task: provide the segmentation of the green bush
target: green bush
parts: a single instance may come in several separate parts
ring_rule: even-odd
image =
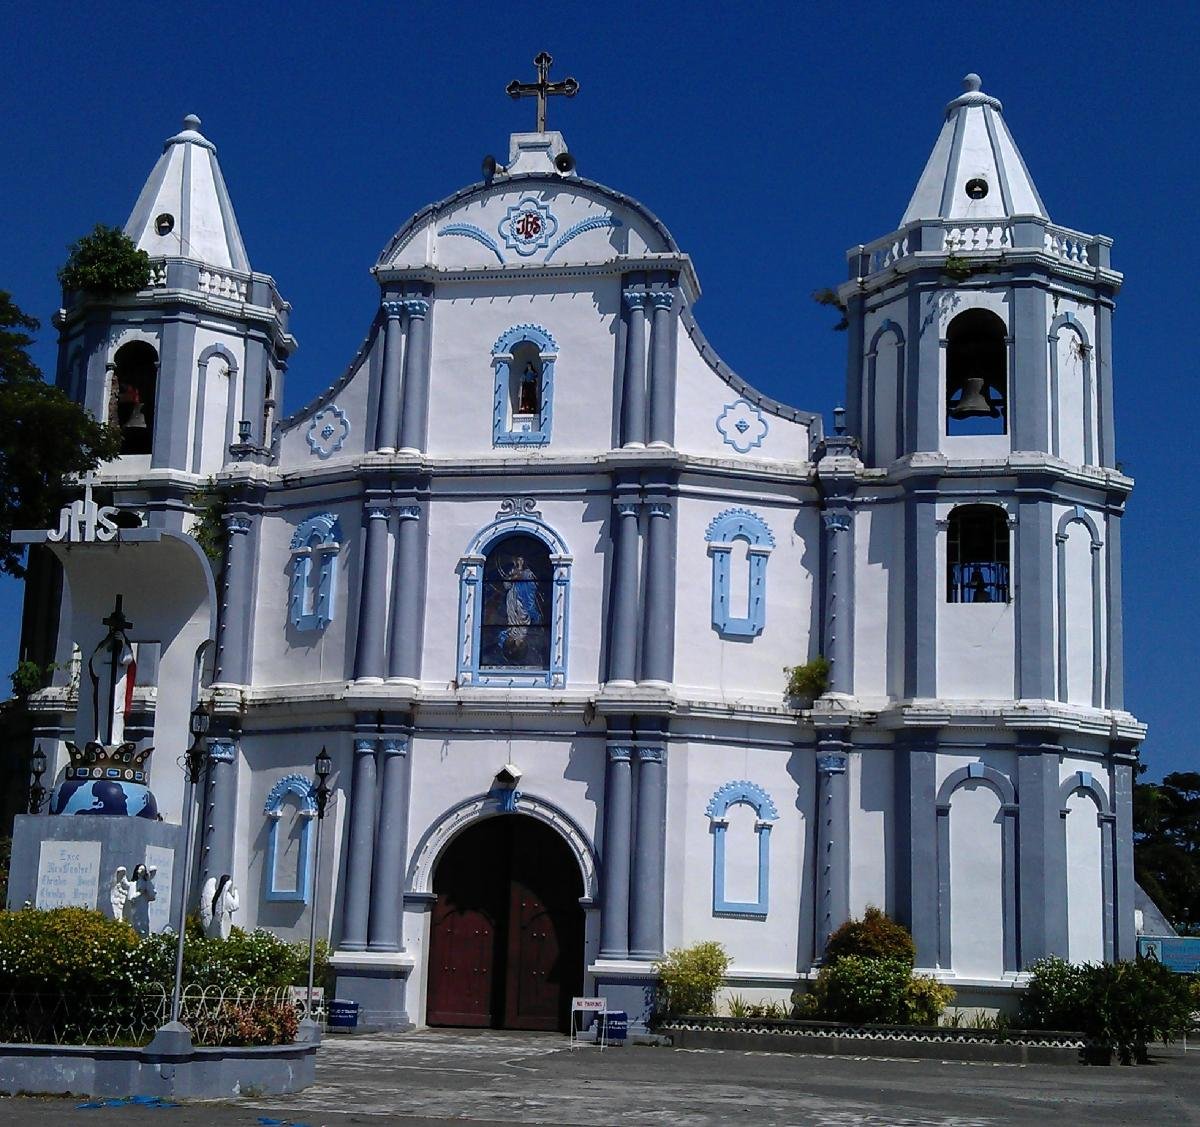
[[[876,907],[868,906],[861,920],[851,918],[834,931],[827,940],[824,957],[826,965],[833,965],[846,956],[903,961],[910,968],[914,965],[916,952],[911,935],[906,928],[892,920]]]
[[[953,988],[931,977],[922,975],[912,975],[908,984],[905,997],[905,1023],[920,1026],[936,1026],[947,1006],[955,1000],[956,994]]]
[[[815,1016],[823,1019],[858,1024],[864,1023],[903,1024],[907,1014],[906,1001],[911,969],[904,960],[845,955],[833,963],[822,968],[814,985]]]
[[[659,1009],[666,1014],[712,1015],[714,1011],[714,998],[723,981],[731,959],[719,942],[711,941],[696,944],[690,947],[673,949],[653,965],[659,977],[660,995]]]
[[[149,284],[151,273],[150,259],[146,252],[137,249],[136,244],[119,229],[98,224],[91,233],[82,237],[70,246],[68,260],[57,274],[64,290],[85,292],[100,296],[137,292]]]
[[[1174,973],[1156,960],[1142,958],[1111,964],[1086,964],[1074,966],[1056,957],[1037,961],[1032,968],[1032,978],[1021,1001],[1020,1020],[1027,1028],[1048,1028],[1080,1031],[1090,1038],[1105,1057],[1115,1050],[1123,1064],[1146,1060],[1148,1044],[1154,1040],[1170,1041],[1190,1029],[1197,996],[1192,981]]]
[[[787,678],[785,692],[787,696],[812,701],[823,694],[828,690],[830,667],[830,661],[819,655],[805,664],[783,668]]]

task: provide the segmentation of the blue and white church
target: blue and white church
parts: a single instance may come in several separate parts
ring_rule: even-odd
[[[697,321],[700,287],[690,256],[638,200],[579,175],[561,134],[540,128],[512,136],[506,163],[406,220],[372,266],[380,302],[363,311],[364,341],[344,372],[312,404],[284,413],[290,305],[249,259],[213,144],[194,115],[166,143],[124,229],[153,260],[149,287],[114,299],[68,294],[59,315],[59,386],[124,433],[124,454],[99,470],[93,489],[118,512],[114,545],[158,530],[176,544],[219,516],[225,541],[208,585],[187,586],[186,599],[212,602],[194,676],[166,676],[158,657],[172,644],[138,602],[153,595],[108,567],[101,606],[122,594],[137,671],[125,739],[157,748],[151,779],[165,821],[187,817],[177,757],[196,698],[212,704],[192,888],[227,874],[240,892],[239,924],[302,940],[313,918],[332,944],[338,996],[360,1002],[362,1025],[564,1028],[572,995],[600,995],[643,1020],[663,951],[711,938],[731,953],[730,987],[749,997],[784,998],[816,973],[829,932],[875,904],[913,930],[919,965],[982,1005],[1003,1005],[1039,956],[1114,961],[1135,953],[1131,794],[1142,728],[1122,698],[1121,519],[1132,482],[1117,469],[1114,425],[1111,240],[1053,223],[994,99],[968,74],[895,231],[851,249],[839,296],[848,320],[845,401],[832,419],[771,400],[715,353]],[[85,664],[95,639],[78,637],[76,575],[40,552],[27,593],[23,657]],[[82,704],[68,669],[32,699],[37,736],[62,779]],[[319,826],[309,778],[322,744],[335,762],[335,798]],[[827,662],[827,687],[811,700],[787,695],[783,668]]]

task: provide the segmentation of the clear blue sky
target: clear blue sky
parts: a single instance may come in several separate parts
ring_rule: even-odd
[[[1197,186],[1197,4],[1045,4],[383,4],[263,4],[6,6],[0,125],[0,285],[44,324],[36,357],[48,373],[54,365],[55,274],[68,242],[98,222],[123,224],[164,140],[193,111],[217,147],[253,267],[274,275],[291,303],[300,348],[289,371],[286,410],[292,411],[341,374],[368,328],[378,295],[367,270],[390,235],[419,207],[477,179],[484,153],[505,157],[509,132],[533,128],[533,105],[503,95],[508,79],[532,77],[531,58],[543,47],[583,86],[577,98],[552,102],[549,126],[562,130],[583,174],[640,198],[665,221],[695,261],[704,291],[696,315],[727,362],[752,383],[787,402],[827,414],[844,394],[845,339],[808,295],[845,277],[844,251],[895,228],[964,72],[976,70],[999,99],[1051,215],[1058,224],[1115,237],[1113,262],[1127,277],[1115,321],[1119,458],[1137,480],[1125,525],[1126,702],[1152,729],[1143,751],[1153,776],[1196,764],[1189,709],[1196,698],[1198,575],[1193,503],[1178,501],[1200,421],[1193,320],[1200,238]],[[0,583],[0,666],[15,664],[19,589]]]

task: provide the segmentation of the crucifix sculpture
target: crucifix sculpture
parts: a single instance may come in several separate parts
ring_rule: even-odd
[[[118,594],[113,612],[101,621],[109,631],[94,652],[88,664],[88,670],[93,688],[93,716],[96,741],[108,745],[114,743],[115,718],[118,706],[117,695],[119,682],[134,675],[131,646],[125,633],[134,625],[123,614],[123,596]],[[108,658],[108,683],[106,687],[106,718],[103,729],[101,725],[100,675],[95,666],[97,656],[103,654]],[[126,684],[127,694],[131,694],[132,681]]]
[[[515,79],[507,85],[506,91],[514,100],[526,96],[535,96],[537,100],[537,132],[542,133],[546,132],[546,113],[547,97],[554,95],[572,97],[579,91],[579,84],[575,78],[568,77],[558,82],[549,82],[548,72],[553,60],[551,55],[543,50],[534,60],[538,75],[538,82],[522,82]]]

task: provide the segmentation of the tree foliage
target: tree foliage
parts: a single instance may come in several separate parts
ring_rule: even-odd
[[[1134,787],[1133,812],[1135,847],[1135,875],[1138,882],[1177,930],[1187,934],[1200,934],[1200,772],[1176,772],[1166,775],[1161,783],[1136,783]]]
[[[910,968],[915,964],[916,948],[910,932],[902,925],[892,920],[877,907],[868,906],[862,919],[849,918],[829,936],[826,944],[824,958],[827,965],[831,965],[846,957],[895,960]]]
[[[28,351],[39,323],[21,311],[8,292],[0,291],[0,571],[19,577],[24,574],[22,547],[11,545],[11,533],[17,528],[42,528],[57,522],[57,513],[65,499],[63,476],[83,474],[120,453],[120,430],[100,423],[59,389],[44,382]]]
[[[97,224],[91,233],[82,237],[70,246],[68,259],[57,275],[67,291],[81,291],[100,296],[136,292],[149,284],[151,273],[150,259],[147,253],[138,249],[135,243],[119,229]]]

